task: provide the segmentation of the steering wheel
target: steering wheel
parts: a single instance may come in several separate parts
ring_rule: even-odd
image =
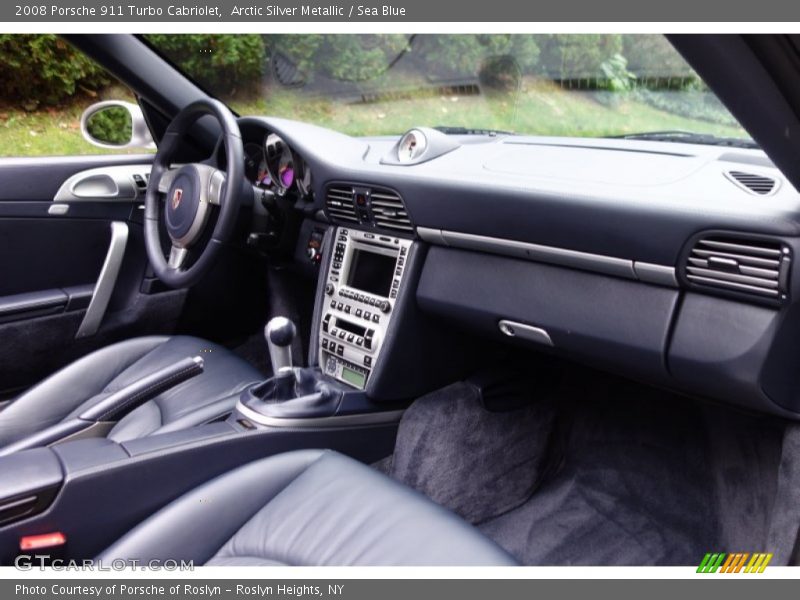
[[[243,145],[238,125],[232,113],[223,103],[213,99],[205,99],[194,102],[182,109],[169,125],[155,155],[145,198],[144,238],[148,257],[157,277],[170,287],[186,287],[196,283],[210,270],[224,243],[231,238],[239,211],[241,183],[244,176]],[[216,168],[210,161],[171,167],[171,161],[189,129],[198,119],[207,115],[214,116],[222,128],[226,159],[226,172]],[[219,214],[211,236],[203,248],[199,250],[193,247],[203,237],[213,206],[219,206]],[[165,258],[161,236],[161,212],[162,198],[164,198],[163,220],[171,245],[169,257]],[[197,255],[189,266],[185,268],[190,252]]]

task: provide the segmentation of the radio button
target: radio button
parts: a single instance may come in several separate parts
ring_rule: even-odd
[[[356,345],[361,346],[363,346],[364,342],[364,338],[362,337],[357,337],[356,340]]]
[[[377,323],[381,322],[380,321],[380,315],[376,313],[377,314],[372,315],[372,322]]]
[[[336,349],[336,354],[340,356],[342,356],[344,352],[344,348],[343,345],[340,344]]]
[[[362,317],[363,312],[362,309],[358,308],[357,308],[355,312],[355,316],[358,317]]]
[[[328,349],[329,342],[327,338],[323,338],[322,341],[322,348],[326,350]]]
[[[351,334],[347,335],[347,341],[351,343],[353,343],[355,339],[355,338],[354,334]]]
[[[344,311],[346,314],[350,314],[351,310],[351,306],[349,305],[345,305],[344,307]]]
[[[365,356],[364,359],[364,365],[367,366],[371,366],[372,364],[372,357],[370,356]]]
[[[337,304],[337,310],[341,311],[343,308],[344,304],[340,302],[338,303]]]
[[[367,311],[364,312],[364,317],[366,320],[370,320],[371,316],[371,313]]]

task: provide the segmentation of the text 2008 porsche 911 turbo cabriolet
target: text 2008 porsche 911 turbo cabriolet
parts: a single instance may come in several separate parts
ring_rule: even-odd
[[[577,36],[455,36],[258,38],[259,80],[201,72],[173,36],[75,35],[58,41],[102,68],[132,94],[125,102],[107,98],[84,112],[80,130],[109,154],[0,158],[0,563],[20,565],[36,554],[73,560],[182,561],[213,565],[697,565],[707,552],[769,553],[773,564],[797,564],[800,484],[800,283],[794,255],[800,251],[798,41],[784,36],[623,36],[610,57],[595,57],[596,43]]]

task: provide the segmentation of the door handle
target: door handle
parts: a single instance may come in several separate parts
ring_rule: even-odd
[[[129,202],[142,202],[145,193],[151,167],[147,165],[120,165],[95,168],[79,172],[68,178],[61,186],[52,201],[59,203],[102,201]]]

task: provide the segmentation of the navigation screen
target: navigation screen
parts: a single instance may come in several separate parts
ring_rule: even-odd
[[[347,281],[348,286],[368,293],[383,297],[388,297],[393,279],[396,258],[382,254],[356,249],[353,253]]]

